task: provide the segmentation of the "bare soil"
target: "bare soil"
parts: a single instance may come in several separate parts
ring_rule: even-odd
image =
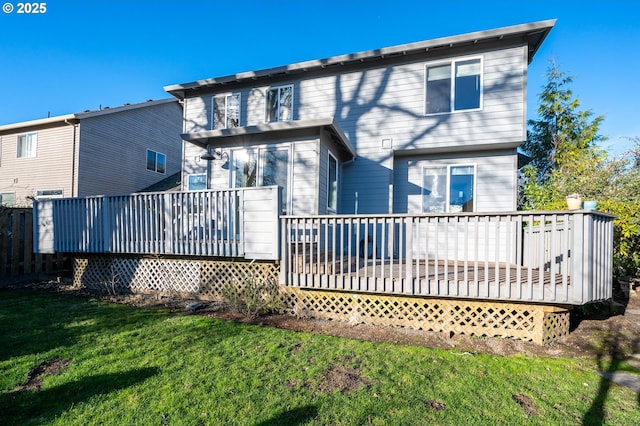
[[[92,297],[135,306],[168,310],[172,312],[206,316],[298,331],[316,333],[356,339],[405,345],[417,345],[434,348],[453,349],[461,353],[481,353],[505,356],[517,354],[552,357],[585,357],[599,360],[605,357],[623,359],[640,352],[640,287],[635,291],[632,285],[628,292],[617,288],[613,301],[574,309],[571,314],[572,328],[570,335],[556,342],[543,346],[514,339],[489,338],[447,334],[400,328],[360,324],[354,325],[344,322],[299,318],[289,315],[273,315],[251,318],[234,311],[225,302],[199,301],[197,309],[186,309],[197,300],[176,296],[159,296],[154,294],[102,295],[87,289],[78,289],[71,287],[69,282],[57,282],[37,283],[19,286],[63,292],[86,297]],[[327,374],[342,374],[348,376],[348,371],[334,371]],[[327,381],[331,381],[333,377],[326,377]]]
[[[24,384],[20,386],[19,391],[32,391],[41,389],[43,382],[43,377],[53,375],[59,374],[69,365],[70,361],[62,358],[53,358],[43,362],[39,365],[30,371]]]

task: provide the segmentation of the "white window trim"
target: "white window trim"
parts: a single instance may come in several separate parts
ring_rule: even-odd
[[[151,172],[163,175],[165,175],[167,171],[167,158],[166,154],[163,153],[152,149],[146,149],[145,164],[145,170]],[[149,151],[155,153],[155,170],[152,170],[148,168],[146,163],[147,161]],[[158,168],[158,155],[160,155],[164,156],[165,162],[164,167],[164,171],[159,173]]]
[[[62,189],[55,189],[51,190],[37,190],[36,193],[35,199],[40,200],[49,199],[53,199],[64,198],[64,190]],[[41,192],[47,192],[50,191],[58,191],[61,193],[59,194],[50,194],[44,195],[38,194]]]
[[[295,92],[294,84],[285,84],[283,85],[275,86],[271,86],[266,89],[266,92],[264,97],[265,101],[265,123],[273,123],[285,121],[293,121],[294,113],[294,108]],[[280,89],[291,87],[291,107],[290,116],[289,120],[282,120],[268,121],[268,110],[269,112],[268,95],[269,91],[276,89],[278,89],[278,100]],[[276,117],[280,118],[280,102],[278,101],[278,110],[276,113]]]
[[[335,156],[328,150],[327,165],[327,186],[326,184],[327,192],[327,202],[326,206],[328,211],[332,213],[336,213],[338,209],[339,199],[339,192],[340,170],[340,164]],[[329,202],[330,196],[329,198],[330,188],[330,159],[333,158],[336,164],[336,205],[335,209],[329,206]]]
[[[424,182],[425,169],[441,168],[446,167],[446,185],[445,208],[445,213],[450,213],[450,175],[452,167],[472,167],[474,179],[473,184],[473,201],[472,212],[477,212],[477,183],[478,179],[477,174],[477,163],[460,163],[458,164],[433,164],[426,166],[422,166],[421,171],[421,204],[420,211],[423,211],[425,193]]]
[[[287,199],[282,201],[285,205],[286,214],[291,214],[292,210],[292,202],[293,196],[292,192],[293,186],[293,144],[289,144],[285,146],[281,145],[267,144],[269,145],[255,145],[248,147],[239,148],[231,150],[229,162],[234,166],[229,168],[229,188],[236,188],[236,175],[237,171],[235,167],[235,158],[238,152],[253,148],[257,153],[256,187],[263,187],[263,169],[264,165],[262,159],[263,151],[279,150],[288,152],[287,175],[287,183],[288,187],[287,194]]]
[[[242,107],[241,109],[242,101],[242,96],[241,92],[230,92],[228,93],[223,93],[212,96],[211,103],[212,109],[211,107],[210,130],[216,130],[215,123],[216,104],[215,102],[216,98],[224,98],[224,126],[219,129],[225,129],[230,128],[227,126],[228,118],[228,98],[231,96],[238,95],[238,126],[239,128],[242,118]]]
[[[483,56],[470,56],[468,57],[461,57],[454,59],[446,60],[442,60],[426,63],[424,69],[424,87],[423,94],[424,98],[423,103],[423,115],[429,117],[450,114],[462,113],[483,110],[484,88],[484,60]],[[455,101],[455,64],[459,62],[463,62],[478,59],[480,60],[480,95],[479,106],[478,108],[457,110],[454,109]],[[452,82],[451,87],[451,110],[447,112],[433,113],[427,113],[427,76],[428,68],[451,64],[451,75],[450,77]]]
[[[37,157],[38,145],[38,132],[36,131],[34,132],[30,132],[24,133],[17,135],[16,144],[16,158],[35,158]],[[35,144],[34,152],[32,156],[23,156],[19,155],[20,153],[19,149],[20,145],[20,137],[25,136],[28,138],[29,134],[34,136],[34,146]]]

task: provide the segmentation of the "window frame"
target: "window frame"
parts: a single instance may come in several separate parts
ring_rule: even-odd
[[[217,94],[212,97],[211,127],[212,130],[220,129],[224,129],[235,128],[239,127],[242,119],[242,115],[241,98],[242,100],[241,92],[229,92],[231,93]],[[229,97],[238,97],[238,110],[237,117],[238,125],[234,127],[229,127]],[[216,126],[216,113],[217,109],[216,104],[216,100],[221,100],[219,99],[224,99],[224,125],[221,127]]]
[[[336,213],[338,209],[339,199],[339,178],[340,172],[339,167],[339,163],[336,156],[334,155],[328,149],[327,168],[327,202],[326,206],[328,211],[332,213]],[[330,204],[331,198],[330,194],[331,192],[331,160],[335,162],[335,205],[333,208]]]
[[[167,158],[166,154],[150,149],[146,149],[146,155],[145,159],[146,165],[146,170],[156,173],[164,175],[166,174],[167,164]],[[149,168],[149,153],[154,153],[154,168]],[[158,160],[159,158],[163,158],[162,166],[163,165],[161,172],[159,166],[160,162]]]
[[[17,135],[16,146],[16,158],[33,158],[37,157],[38,135],[37,131],[33,132],[29,132]],[[21,138],[25,138],[25,140],[30,140],[29,136],[33,136],[33,147],[30,146],[31,149],[29,151],[33,155],[21,155],[22,150],[21,149]]]
[[[238,184],[237,174],[239,169],[236,162],[241,152],[253,151],[256,161],[256,172],[255,185],[249,187],[260,187],[264,186],[264,153],[270,151],[287,151],[287,171],[286,193],[282,200],[283,206],[282,210],[291,215],[292,197],[292,186],[293,179],[292,175],[293,171],[293,153],[291,144],[283,145],[278,144],[276,145],[270,144],[233,149],[231,152],[230,164],[233,166],[229,168],[229,180],[231,188],[241,188]]]
[[[444,211],[441,213],[457,213],[451,211],[451,169],[457,167],[471,167],[473,171],[473,185],[472,192],[473,190],[472,207],[471,212],[477,212],[477,191],[478,171],[476,163],[451,163],[449,164],[438,164],[426,165],[421,167],[421,209],[422,213],[440,213],[438,212],[428,212],[424,211],[425,199],[425,191],[426,189],[424,184],[425,170],[430,169],[446,169]]]
[[[294,116],[294,101],[295,95],[294,88],[294,84],[283,84],[285,85],[272,86],[268,87],[266,91],[265,98],[265,123],[274,123],[288,121],[292,121]],[[280,93],[282,89],[291,88],[291,104],[290,109],[289,118],[285,120],[280,119],[281,111],[281,105],[280,101],[281,97]],[[270,109],[269,100],[269,93],[274,90],[277,90],[277,96],[278,102],[277,109],[275,115],[277,119],[275,120],[269,120],[269,113]]]
[[[424,87],[423,94],[424,98],[423,107],[423,115],[428,117],[446,114],[452,114],[483,110],[484,105],[483,101],[484,97],[484,56],[469,56],[454,59],[433,61],[425,64],[424,69]],[[456,79],[455,75],[457,63],[479,60],[480,69],[479,78],[480,82],[479,99],[479,106],[476,108],[460,109],[455,109],[455,103]],[[450,64],[450,100],[449,111],[428,113],[428,69],[438,67]]]
[[[208,184],[207,173],[195,173],[187,175],[187,191],[192,191],[207,190],[208,188]],[[203,177],[204,179],[204,183],[205,187],[204,188],[192,189],[191,186],[191,178],[194,177]]]
[[[62,189],[40,189],[42,190],[37,190],[36,193],[35,199],[37,200],[52,199],[64,198],[64,190]],[[51,194],[51,192],[56,192],[55,194]]]
[[[0,206],[7,207],[12,207],[16,206],[16,192],[0,192]],[[12,195],[11,200],[12,200],[11,204],[5,204],[4,200],[6,195]]]

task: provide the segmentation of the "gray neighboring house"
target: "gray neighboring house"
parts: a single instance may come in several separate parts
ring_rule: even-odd
[[[0,204],[7,206],[30,206],[34,199],[133,193],[154,184],[180,171],[182,155],[180,133],[182,126],[182,108],[177,100],[169,98],[161,100],[151,101],[0,126]]]
[[[518,158],[517,147],[526,139],[527,67],[556,21],[548,20],[321,59],[279,67],[167,86],[165,90],[184,103],[183,189],[215,189],[275,185],[283,188],[284,212],[299,215],[350,213],[363,214],[516,211]],[[201,158],[208,151],[215,159]]]

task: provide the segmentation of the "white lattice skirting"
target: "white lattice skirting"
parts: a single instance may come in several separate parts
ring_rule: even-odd
[[[280,287],[280,296],[287,310],[294,315],[330,320],[345,321],[354,324],[362,323],[477,336],[508,337],[545,344],[569,334],[569,310],[548,306],[467,300],[427,298],[299,289],[294,287]],[[222,287],[230,283],[243,283],[248,275],[267,283],[278,283],[279,266],[272,262],[252,262],[203,259],[186,259],[170,258],[97,255],[74,259],[74,285],[112,293],[136,293],[185,294],[203,299],[223,300]]]

